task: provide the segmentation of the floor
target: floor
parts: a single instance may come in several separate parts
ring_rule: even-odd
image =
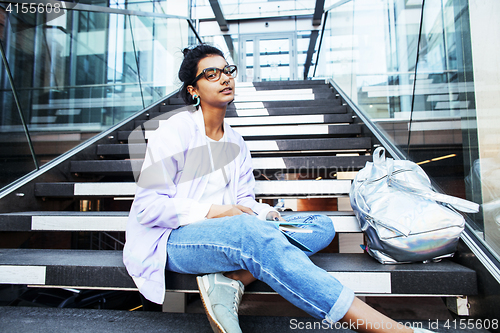
[[[438,297],[367,297],[362,299],[370,305],[386,315],[396,320],[442,320],[453,319],[442,298]],[[308,314],[293,305],[278,295],[244,295],[239,310],[239,315],[260,316],[277,316],[300,317],[308,317]],[[187,307],[187,313],[204,313],[201,301],[198,296],[193,295]]]
[[[367,297],[361,298],[370,305],[391,318],[398,320],[418,320],[422,321],[435,320],[443,321],[448,319],[453,320],[452,316],[445,305],[443,299],[439,297]],[[242,316],[271,316],[294,317],[310,317],[307,313],[294,306],[280,296],[275,294],[269,295],[260,295],[244,294],[241,305],[238,313]],[[7,305],[9,301],[15,299],[19,293],[25,289],[18,286],[7,286],[3,285],[0,289],[0,305]],[[187,313],[204,313],[203,306],[198,294],[189,294],[188,298]]]

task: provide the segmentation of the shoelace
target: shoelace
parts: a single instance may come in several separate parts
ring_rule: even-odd
[[[235,291],[233,305],[233,311],[236,316],[238,313],[238,308],[242,298],[243,292],[237,282],[232,283],[231,284],[235,289]]]

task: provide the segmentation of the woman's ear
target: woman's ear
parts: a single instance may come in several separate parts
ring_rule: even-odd
[[[196,90],[192,85],[188,85],[190,86],[187,86],[187,90],[189,94],[191,94],[193,97],[196,93],[197,96]]]

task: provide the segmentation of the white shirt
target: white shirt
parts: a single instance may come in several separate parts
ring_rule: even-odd
[[[197,201],[201,204],[198,209],[190,212],[189,216],[180,223],[181,226],[204,220],[213,204],[219,205],[234,204],[231,199],[228,176],[227,171],[221,168],[213,171],[208,175],[209,179],[201,198]],[[210,143],[214,143],[218,142],[221,143],[225,142],[225,133],[224,136],[218,141],[212,139],[207,136],[207,145],[210,146]],[[220,157],[212,155],[215,152],[211,150],[210,153],[211,154],[212,170],[214,165],[213,161]]]

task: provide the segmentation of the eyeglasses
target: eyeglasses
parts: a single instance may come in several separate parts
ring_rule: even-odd
[[[196,83],[203,75],[208,81],[216,81],[220,79],[222,71],[226,76],[233,78],[237,77],[237,66],[235,65],[227,65],[222,69],[213,67],[204,69],[194,80],[192,84]]]

